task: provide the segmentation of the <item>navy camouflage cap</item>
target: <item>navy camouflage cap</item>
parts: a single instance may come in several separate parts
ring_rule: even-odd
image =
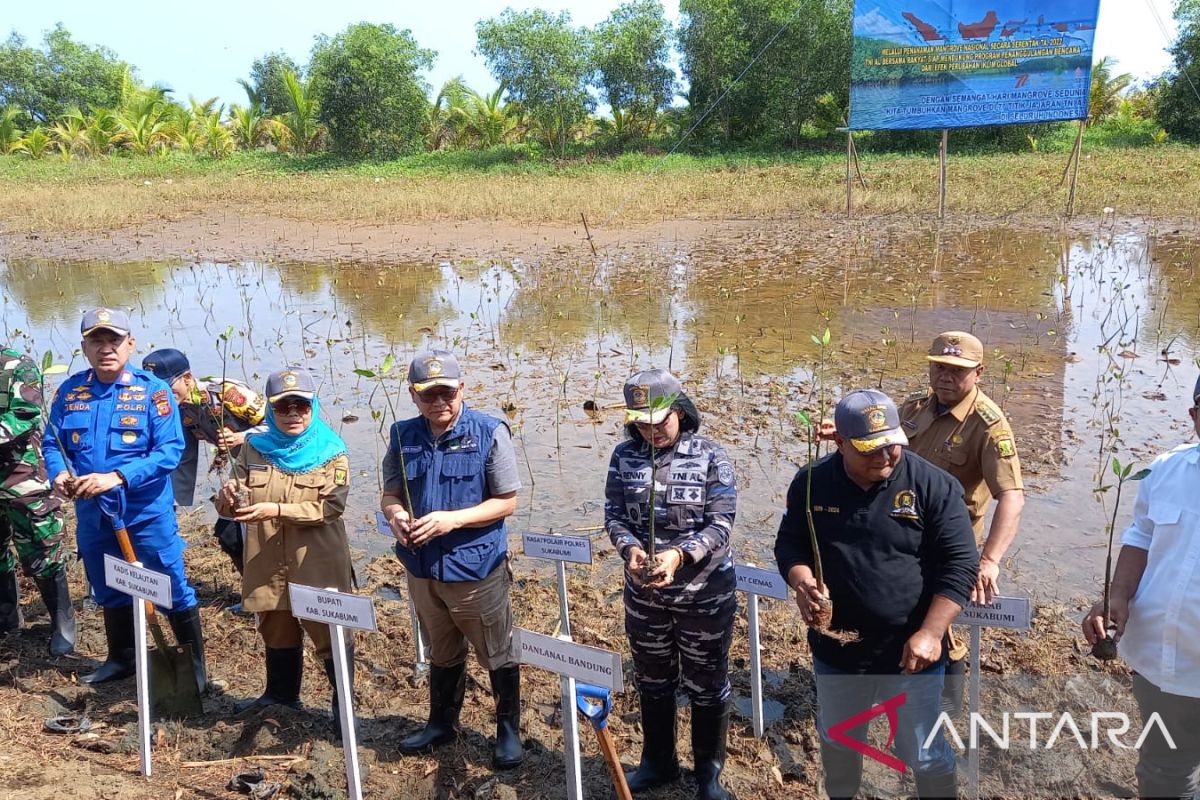
[[[142,368],[149,371],[169,385],[174,383],[178,378],[191,371],[190,364],[185,354],[176,349],[164,348],[148,354],[142,359]]]
[[[311,401],[316,394],[316,384],[314,378],[308,370],[302,367],[288,367],[268,375],[265,391],[268,402],[272,404],[286,397],[297,397]]]
[[[909,445],[907,437],[902,429],[898,411],[893,401],[885,393],[872,389],[853,391],[842,398],[835,408],[834,421],[837,434],[850,441],[857,451],[868,455],[890,445]]]
[[[81,333],[85,338],[97,330],[109,330],[121,336],[128,336],[131,331],[131,327],[128,315],[124,310],[99,307],[86,312],[83,316],[81,324]]]
[[[650,369],[635,374],[626,381],[623,390],[626,408],[626,423],[645,423],[657,425],[667,417],[671,409],[671,403],[682,394],[682,386],[678,379],[667,370],[659,369]]]
[[[408,372],[408,380],[415,392],[423,392],[436,386],[443,386],[457,388],[461,381],[461,369],[458,361],[452,353],[443,350],[419,351],[410,364]]]

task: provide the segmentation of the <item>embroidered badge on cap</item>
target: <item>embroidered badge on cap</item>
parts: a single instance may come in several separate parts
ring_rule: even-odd
[[[100,323],[107,323],[111,321],[111,313],[108,309],[102,308],[97,310],[96,315],[96,320]]]
[[[282,375],[282,381],[285,387],[293,387],[297,385],[297,375],[293,372],[287,372]]]
[[[919,518],[916,505],[916,497],[914,491],[905,489],[898,491],[893,500],[893,509],[890,513],[890,516],[914,520]]]
[[[888,428],[886,413],[883,406],[872,406],[867,411],[867,419],[870,433],[874,433]]]
[[[440,376],[445,372],[441,361],[436,358],[431,358],[426,361],[426,367],[427,375],[432,378]]]
[[[648,397],[649,387],[646,385],[640,385],[633,388],[631,394],[634,407],[648,406]]]

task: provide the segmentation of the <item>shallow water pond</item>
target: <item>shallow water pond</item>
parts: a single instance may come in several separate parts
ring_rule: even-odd
[[[368,555],[386,551],[389,541],[373,531],[382,433],[392,414],[380,385],[352,371],[378,368],[389,352],[397,363],[386,383],[401,418],[416,413],[401,379],[412,352],[425,346],[452,349],[465,364],[468,404],[506,416],[515,432],[526,485],[511,529],[589,532],[597,539],[597,558],[614,560],[601,530],[603,485],[609,454],[621,435],[620,388],[629,373],[654,365],[678,372],[703,413],[705,429],[730,449],[739,476],[738,554],[745,561],[767,562],[789,480],[808,452],[794,412],[829,408],[845,389],[880,385],[898,400],[925,386],[925,346],[942,329],[974,330],[988,350],[984,390],[1010,413],[1031,492],[1002,586],[1049,602],[1095,593],[1104,560],[1104,534],[1112,496],[1094,491],[1110,455],[1140,463],[1191,437],[1187,415],[1200,327],[1197,241],[1103,228],[1088,236],[995,228],[954,234],[926,230],[861,236],[850,244],[812,240],[796,232],[731,233],[688,246],[671,243],[596,260],[546,258],[538,262],[412,264],[395,266],[258,263],[63,263],[24,261],[1,265],[3,336],[13,345],[82,369],[76,328],[82,309],[100,303],[131,308],[140,355],[167,345],[187,352],[198,376],[230,375],[261,387],[267,373],[285,364],[306,364],[319,375],[326,419],[348,442],[355,472],[349,513],[354,544]],[[229,325],[235,331],[224,368],[217,344]],[[814,341],[828,326],[831,344],[823,351]],[[521,559],[521,569],[545,568]],[[1131,497],[1119,515],[1128,519]]]

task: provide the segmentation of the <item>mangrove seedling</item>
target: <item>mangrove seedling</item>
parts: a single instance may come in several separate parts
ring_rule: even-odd
[[[808,460],[806,476],[805,514],[813,560],[812,568],[821,596],[817,601],[820,608],[813,616],[810,626],[822,633],[829,631],[832,621],[833,605],[825,583],[818,539],[812,512],[811,492],[812,488],[812,471],[814,455],[813,439],[815,431],[811,417],[804,410],[796,412],[796,417],[808,432],[807,441]]]
[[[650,475],[647,554],[643,567],[642,578],[646,580],[658,565],[655,528],[656,512],[656,452],[652,427],[651,434],[647,438],[650,454]],[[649,399],[648,406],[647,419],[653,419],[653,415],[660,411],[670,409],[678,397],[675,393],[664,397],[653,397]]]
[[[1111,622],[1110,609],[1112,566],[1112,549],[1118,512],[1123,484],[1128,481],[1141,481],[1150,474],[1150,469],[1142,469],[1132,474],[1133,463],[1121,465],[1117,458],[1113,457],[1111,467],[1113,473],[1117,478],[1115,498],[1111,518],[1107,527],[1107,548],[1103,597],[1103,617],[1108,635],[1103,639],[1098,639],[1093,646],[1092,655],[1100,660],[1107,661],[1116,659],[1118,655],[1117,647],[1114,637],[1116,626]],[[1112,485],[1099,488],[1099,492],[1107,491]]]
[[[388,353],[378,370],[373,370],[366,368],[357,368],[352,371],[361,377],[376,380],[383,392],[391,415],[393,424],[398,421],[398,417],[393,400],[385,379],[394,364],[393,354]],[[411,515],[414,508],[411,499],[403,447],[399,447],[399,453],[401,480],[403,485],[405,510]]]

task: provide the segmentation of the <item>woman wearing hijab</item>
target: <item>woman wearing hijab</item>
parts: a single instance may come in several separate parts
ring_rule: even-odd
[[[643,748],[639,768],[628,776],[629,788],[636,793],[677,780],[680,772],[676,749],[676,690],[681,682],[691,701],[691,734],[697,800],[728,800],[731,796],[718,782],[724,765],[729,717],[728,655],[736,609],[735,578],[730,542],[737,495],[733,466],[721,446],[699,434],[699,413],[671,372],[655,369],[634,374],[624,385],[627,440],[617,445],[611,458],[606,485],[605,526],[612,543],[625,562],[625,626],[631,647],[642,714]],[[654,564],[647,556],[652,532],[655,545]]]
[[[310,635],[331,684],[335,686],[330,629],[325,624],[294,618],[290,609],[288,582],[353,592],[353,574],[343,515],[348,494],[349,466],[344,441],[320,419],[314,379],[305,369],[290,368],[270,374],[265,391],[268,401],[265,432],[250,435],[234,468],[234,479],[226,482],[214,501],[219,514],[245,524],[243,608],[258,615],[258,628],[266,649],[266,690],[259,698],[238,704],[238,712],[278,704],[299,708],[303,663],[302,630]],[[336,689],[333,696],[334,721],[339,722]],[[353,646],[349,646],[348,659],[353,679]]]

